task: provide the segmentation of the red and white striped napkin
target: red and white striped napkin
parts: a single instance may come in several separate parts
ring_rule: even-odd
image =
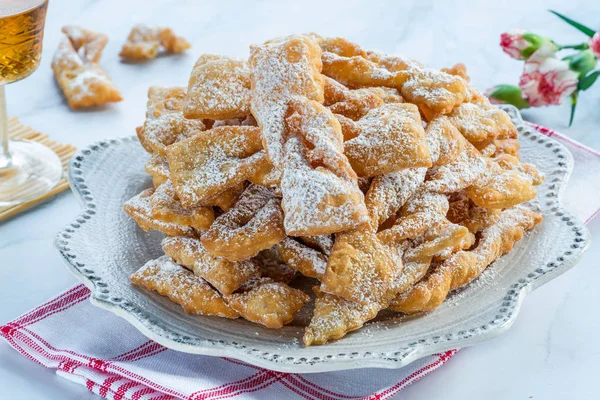
[[[87,300],[91,294],[85,286],[77,285],[20,317],[0,327],[0,335],[16,350],[26,357],[46,367],[55,369],[60,376],[86,386],[89,390],[106,398],[118,400],[167,399],[225,399],[229,398],[355,400],[362,399],[390,399],[407,386],[446,363],[458,350],[453,350],[423,358],[401,369],[395,370],[377,370],[373,369],[311,374],[280,373],[249,365],[232,359],[185,354],[168,349],[148,339],[122,319],[109,312],[94,307]],[[600,168],[600,153],[586,147],[549,129],[531,124],[540,133],[555,138],[569,148],[575,158],[575,167],[563,203],[568,210],[587,223],[600,212],[597,196],[589,196],[590,193],[600,193],[600,182],[595,175]]]

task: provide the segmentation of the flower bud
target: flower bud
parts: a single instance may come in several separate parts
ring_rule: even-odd
[[[569,63],[569,68],[573,71],[578,73],[580,77],[584,76],[595,68],[596,64],[596,58],[593,53],[591,49],[587,49],[589,50],[584,50],[572,55],[568,56],[562,59]]]
[[[537,50],[544,45],[547,45],[555,51],[559,49],[557,46],[551,39],[533,33],[517,30],[516,31],[506,32],[501,35],[500,45],[505,53],[506,53],[513,58],[520,60],[526,60]]]
[[[491,103],[496,104],[510,104],[520,109],[531,107],[527,100],[523,98],[521,88],[514,85],[510,85],[502,84],[493,87],[489,89],[484,94],[489,98]]]

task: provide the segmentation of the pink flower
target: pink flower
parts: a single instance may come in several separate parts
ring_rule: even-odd
[[[554,49],[550,46],[543,46],[533,53],[525,63],[523,73],[520,79],[519,85],[525,98],[527,99],[530,105],[536,107],[550,105],[558,105],[562,103],[563,99],[569,96],[576,90],[578,83],[578,74],[570,70],[568,62],[558,59],[554,55]]]
[[[521,30],[512,30],[514,31],[502,33],[500,39],[500,45],[505,53],[506,53],[511,57],[515,59],[521,60],[525,58],[522,54],[523,50],[530,46],[529,42],[522,37],[525,31]]]
[[[596,56],[596,57],[600,58],[600,31],[599,31],[595,33],[595,34],[589,41],[589,46],[590,48]]]

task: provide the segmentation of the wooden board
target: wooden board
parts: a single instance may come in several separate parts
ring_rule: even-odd
[[[65,174],[58,184],[49,192],[40,197],[18,205],[5,207],[0,207],[0,222],[27,210],[30,208],[46,201],[69,188],[69,184],[66,178],[66,171],[70,159],[77,150],[74,146],[62,144],[52,140],[48,136],[20,123],[21,122],[15,117],[9,119],[8,123],[9,139],[26,139],[38,142],[45,145],[54,151],[60,158]]]

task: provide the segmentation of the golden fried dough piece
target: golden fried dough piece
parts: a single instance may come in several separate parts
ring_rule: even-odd
[[[517,155],[516,156],[504,153],[498,155],[492,159],[495,162],[504,170],[512,170],[516,171],[529,178],[534,186],[540,185],[544,181],[545,177],[544,174],[539,171],[533,164],[525,163],[521,163]]]
[[[274,168],[272,164],[265,153],[258,163],[254,174],[247,178],[249,181],[255,184],[273,189],[279,192],[279,185],[281,181],[282,171],[278,169]]]
[[[145,165],[145,170],[148,174],[152,176],[152,180],[155,187],[159,186],[163,183],[170,179],[170,174],[169,170],[168,163],[166,156],[155,154],[150,157],[150,158]],[[141,127],[136,128],[141,130]]]
[[[138,24],[133,27],[119,54],[122,57],[137,60],[147,60],[156,58],[162,47],[166,52],[176,54],[184,51],[191,47],[190,43],[182,37],[176,36],[170,28],[150,27],[143,24]]]
[[[194,238],[180,237],[168,237],[162,240],[162,247],[166,254],[191,270],[197,275],[200,276],[207,281],[221,293],[225,295],[231,294],[250,278],[258,276],[260,272],[259,266],[256,262],[249,260],[238,262],[232,262],[220,257],[214,256],[207,252],[200,241]]]
[[[212,208],[199,206],[201,207],[186,208],[182,206],[177,197],[174,188],[170,179],[158,187],[150,197],[152,217],[164,222],[173,223],[184,226],[190,226],[198,231],[205,231],[210,227],[214,220],[214,214]]]
[[[280,200],[273,195],[268,189],[257,185],[250,185],[241,195],[235,205],[226,212],[219,216],[201,238],[204,248],[213,255],[223,257],[231,261],[245,260],[256,255],[262,250],[269,249],[286,237],[283,225],[283,212],[280,205]]]
[[[323,344],[330,340],[338,339],[346,335],[349,332],[361,328],[365,322],[374,318],[381,308],[379,304],[374,302],[364,304],[352,302],[337,296],[323,292],[317,287],[313,287],[316,297],[315,307],[311,321],[305,330],[303,341],[306,346]]]
[[[439,70],[448,74],[458,76],[462,78],[467,82],[469,82],[470,78],[468,74],[467,75],[467,70],[465,65],[461,63],[458,63],[448,68],[442,68]]]
[[[268,278],[260,278],[260,279],[249,281],[241,291],[229,295],[226,299],[230,307],[237,312],[244,318],[252,322],[260,324],[266,327],[275,329],[280,328],[292,321],[299,310],[310,300],[309,296],[300,290],[292,288],[281,282],[274,282]]]
[[[351,301],[361,303],[370,303],[376,301],[385,295],[396,273],[396,260],[391,248],[380,242],[375,232],[368,229],[358,229],[337,235],[335,242],[328,260],[327,267],[322,279],[321,290],[344,298]]]
[[[429,228],[435,225],[444,219],[449,207],[448,201],[445,195],[437,193],[433,193],[425,190],[421,190],[416,193],[408,200],[399,213],[398,218],[392,227],[378,233],[378,237],[387,243],[392,242],[398,243],[407,238],[415,238]]]
[[[327,263],[327,255],[315,249],[303,244],[292,238],[287,237],[275,246],[278,254],[282,261],[286,263],[289,267],[305,276],[321,280],[325,271]]]
[[[458,138],[462,142],[461,146],[462,148],[456,159],[430,171],[430,175],[424,186],[426,190],[437,193],[451,193],[459,191],[471,185],[480,179],[487,171],[486,159],[468,142],[462,138]]]
[[[240,126],[223,126],[199,133],[187,139],[175,143],[167,148],[167,153],[172,180],[177,194],[183,205],[187,207],[201,204],[215,197],[224,191],[243,182],[252,175],[264,156],[260,139],[261,135],[260,129],[256,127]]]
[[[410,243],[406,241],[407,247],[404,251],[402,258],[404,267],[401,273],[394,282],[392,286],[396,294],[404,292],[421,279],[427,272],[433,260],[438,257],[447,258],[451,253],[471,247],[475,240],[474,235],[468,231],[466,227],[451,223],[447,220],[443,220],[431,228],[425,231],[423,235]],[[390,302],[390,307],[393,309],[396,300]]]
[[[470,102],[462,104],[454,109],[448,116],[450,121],[470,143],[474,143],[490,139],[513,139],[517,137],[517,131],[509,116],[502,110],[493,106],[487,99],[483,99],[477,103]]]
[[[511,207],[533,199],[536,194],[532,179],[527,175],[515,170],[504,170],[495,163],[491,161],[487,175],[465,190],[467,194],[479,207],[502,209]]]
[[[317,101],[322,103],[324,99],[323,90],[323,78],[321,74],[321,51],[313,36],[295,35],[268,42],[264,44],[251,46],[251,54],[249,59],[252,75],[251,111],[262,130],[263,142],[270,160],[277,169],[281,169],[283,161],[286,125],[285,120],[288,110],[290,100],[295,97],[299,97]]]
[[[439,166],[447,164],[456,159],[463,150],[465,141],[460,138],[460,133],[450,122],[446,116],[437,116],[428,123],[425,129],[425,136],[430,153],[432,162],[434,166]]]
[[[374,92],[368,89],[361,89],[351,90],[331,78],[325,77],[324,82],[324,105],[328,107],[333,113],[342,115],[353,120],[358,120],[363,117],[366,113],[373,109],[381,106],[385,103],[383,99]],[[382,91],[381,95],[387,95],[387,93]]]
[[[333,233],[351,229],[366,221],[368,217],[363,194],[358,187],[356,175],[343,152],[342,134],[339,123],[328,109],[317,102],[301,98],[294,98],[291,106],[294,113],[286,119],[287,125],[292,134],[285,144],[285,155],[283,173],[281,181],[282,205],[285,215],[284,223],[287,234],[294,236],[310,236]]]
[[[131,283],[155,291],[182,306],[185,312],[192,314],[205,315],[210,315],[228,318],[235,318],[239,316],[207,282],[175,263],[167,256],[162,256],[157,259],[148,262],[131,276]]]
[[[297,275],[296,271],[287,265],[280,256],[275,246],[272,248],[261,251],[253,260],[259,264],[261,276],[269,278],[276,282],[290,283]]]
[[[194,228],[174,222],[166,222],[156,218],[152,214],[151,198],[154,192],[153,188],[143,191],[129,200],[124,205],[124,211],[131,216],[144,231],[157,230],[171,236],[196,236],[196,232]]]
[[[183,110],[185,118],[207,118],[217,120],[225,120],[244,117],[250,114],[250,97],[251,89],[250,70],[244,61],[218,55],[202,54],[192,69],[188,85],[188,93]]]
[[[189,120],[184,118],[182,112],[183,104],[186,94],[185,89],[180,87],[165,87],[151,86],[148,91],[148,97],[146,119],[141,129],[136,130],[141,144],[149,153],[153,154],[166,155],[166,147],[206,129],[201,120]]]
[[[369,211],[372,220],[376,222],[378,227],[382,224],[396,213],[406,202],[410,198],[415,194],[423,182],[426,174],[426,168],[407,168],[407,169],[384,175],[377,176],[372,180],[371,185],[365,196],[365,202]]]
[[[467,284],[480,275],[486,267],[502,255],[511,250],[515,242],[521,239],[525,231],[530,229],[542,220],[542,216],[523,207],[519,206],[503,211],[498,220],[495,224],[485,229],[476,247],[471,251],[461,251],[457,252],[436,268],[423,280],[398,298],[394,305],[394,310],[409,313],[432,310],[441,304],[449,292]]]
[[[459,76],[448,74],[442,71],[422,68],[419,64],[407,59],[364,50],[344,39],[337,38],[333,40],[325,39],[322,44],[323,50],[323,74],[351,87],[374,86],[385,86],[398,89],[406,100],[426,110],[430,114],[447,114],[457,106],[471,98],[467,82]]]
[[[357,137],[361,134],[361,130],[356,122],[351,119],[340,114],[334,114],[335,117],[339,122],[344,142]]]
[[[453,223],[462,225],[468,228],[470,232],[475,233],[480,231],[496,223],[500,215],[501,210],[499,209],[484,208],[476,205],[467,195],[465,190],[449,196],[449,209],[446,218]]]
[[[432,166],[428,148],[425,139],[425,135],[417,107],[413,104],[403,103],[390,103],[369,111],[357,124],[361,135],[344,142],[344,151],[354,170],[360,176],[374,176],[394,172],[406,168],[428,167]]]
[[[72,109],[76,109],[104,104],[110,102],[116,102],[122,100],[121,94],[111,81],[107,74],[101,69],[98,63],[103,49],[108,39],[105,35],[92,32],[77,26],[66,26],[61,30],[67,35],[61,41],[52,61],[52,68],[57,82]]]

